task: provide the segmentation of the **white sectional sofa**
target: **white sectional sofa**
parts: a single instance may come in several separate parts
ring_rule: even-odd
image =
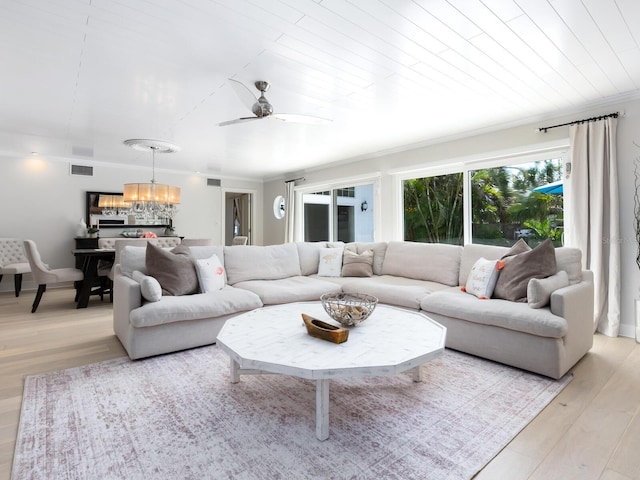
[[[203,259],[215,254],[223,265],[226,275],[226,287],[213,292],[173,297],[163,295],[159,301],[148,301],[143,297],[144,285],[130,277],[134,271],[145,273],[145,247],[127,246],[117,253],[120,264],[115,267],[114,304],[114,330],[130,357],[136,359],[214,343],[225,321],[232,316],[266,305],[319,300],[320,294],[337,291],[368,293],[377,297],[381,303],[419,310],[447,327],[447,347],[559,379],[591,348],[593,339],[593,282],[591,272],[581,270],[581,254],[577,248],[555,248],[556,269],[566,271],[570,284],[551,293],[549,306],[532,308],[526,303],[495,299],[482,299],[461,290],[478,258],[499,259],[509,248],[478,245],[459,246],[405,242],[356,243],[344,245],[299,242],[272,246],[189,246],[194,259]],[[324,247],[342,247],[356,253],[373,252],[372,277],[323,276],[318,273]]]

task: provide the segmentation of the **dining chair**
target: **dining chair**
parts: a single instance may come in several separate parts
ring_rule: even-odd
[[[232,245],[246,245],[248,241],[248,237],[246,236],[235,236],[232,241]]]
[[[19,297],[22,285],[22,280],[23,274],[32,272],[25,254],[22,240],[15,238],[0,238],[0,282],[4,275],[14,275],[14,280],[15,296]]]
[[[79,282],[83,280],[84,276],[82,270],[75,268],[64,268],[52,269],[42,261],[40,254],[34,241],[30,240],[24,240],[24,247],[34,280],[38,284],[38,288],[35,299],[33,303],[31,313],[35,313],[43,294],[46,290],[47,285],[66,282]],[[78,291],[76,287],[76,299]]]

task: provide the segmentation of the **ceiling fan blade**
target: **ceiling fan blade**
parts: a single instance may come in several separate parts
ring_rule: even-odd
[[[328,124],[332,123],[332,120],[320,117],[311,116],[307,115],[295,114],[277,113],[272,114],[268,117],[270,118],[286,122],[306,124],[319,125]]]
[[[255,117],[245,117],[219,123],[218,126],[225,126],[234,124],[247,122],[249,121],[258,120],[262,119],[262,118],[254,116]],[[262,117],[265,118],[267,117]]]
[[[253,105],[258,101],[257,97],[253,94],[251,90],[242,83],[238,81],[233,79],[229,79],[230,84],[233,88],[237,95],[245,106],[250,110],[248,111],[253,111]]]

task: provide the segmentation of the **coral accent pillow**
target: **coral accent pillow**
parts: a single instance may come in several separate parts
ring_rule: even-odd
[[[374,254],[373,250],[367,250],[359,254],[349,250],[345,249],[343,256],[342,277],[371,277],[373,274],[373,262]]]
[[[147,274],[155,278],[161,285],[163,295],[176,296],[197,293],[199,288],[198,280],[195,268],[195,263],[188,247],[180,245],[169,251],[148,242],[146,249],[145,262]]]
[[[462,290],[481,299],[486,299],[491,298],[500,273],[497,267],[497,260],[488,260],[482,257],[475,262],[470,272],[466,283]]]
[[[547,239],[532,250],[517,254],[505,259],[505,262],[498,278],[494,292],[493,297],[512,301],[527,302],[527,289],[529,282],[532,278],[545,278],[555,274],[557,270],[555,254],[555,250],[550,239]]]
[[[196,271],[200,286],[200,290],[205,293],[216,291],[222,289],[226,285],[224,269],[217,255],[213,254],[210,258],[196,260]]]
[[[318,275],[320,276],[335,277],[341,277],[343,253],[344,247],[329,248],[320,248],[319,258]]]

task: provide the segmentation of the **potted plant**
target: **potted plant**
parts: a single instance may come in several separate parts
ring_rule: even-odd
[[[96,226],[91,226],[87,228],[87,233],[89,238],[93,238],[97,237],[99,230]]]

